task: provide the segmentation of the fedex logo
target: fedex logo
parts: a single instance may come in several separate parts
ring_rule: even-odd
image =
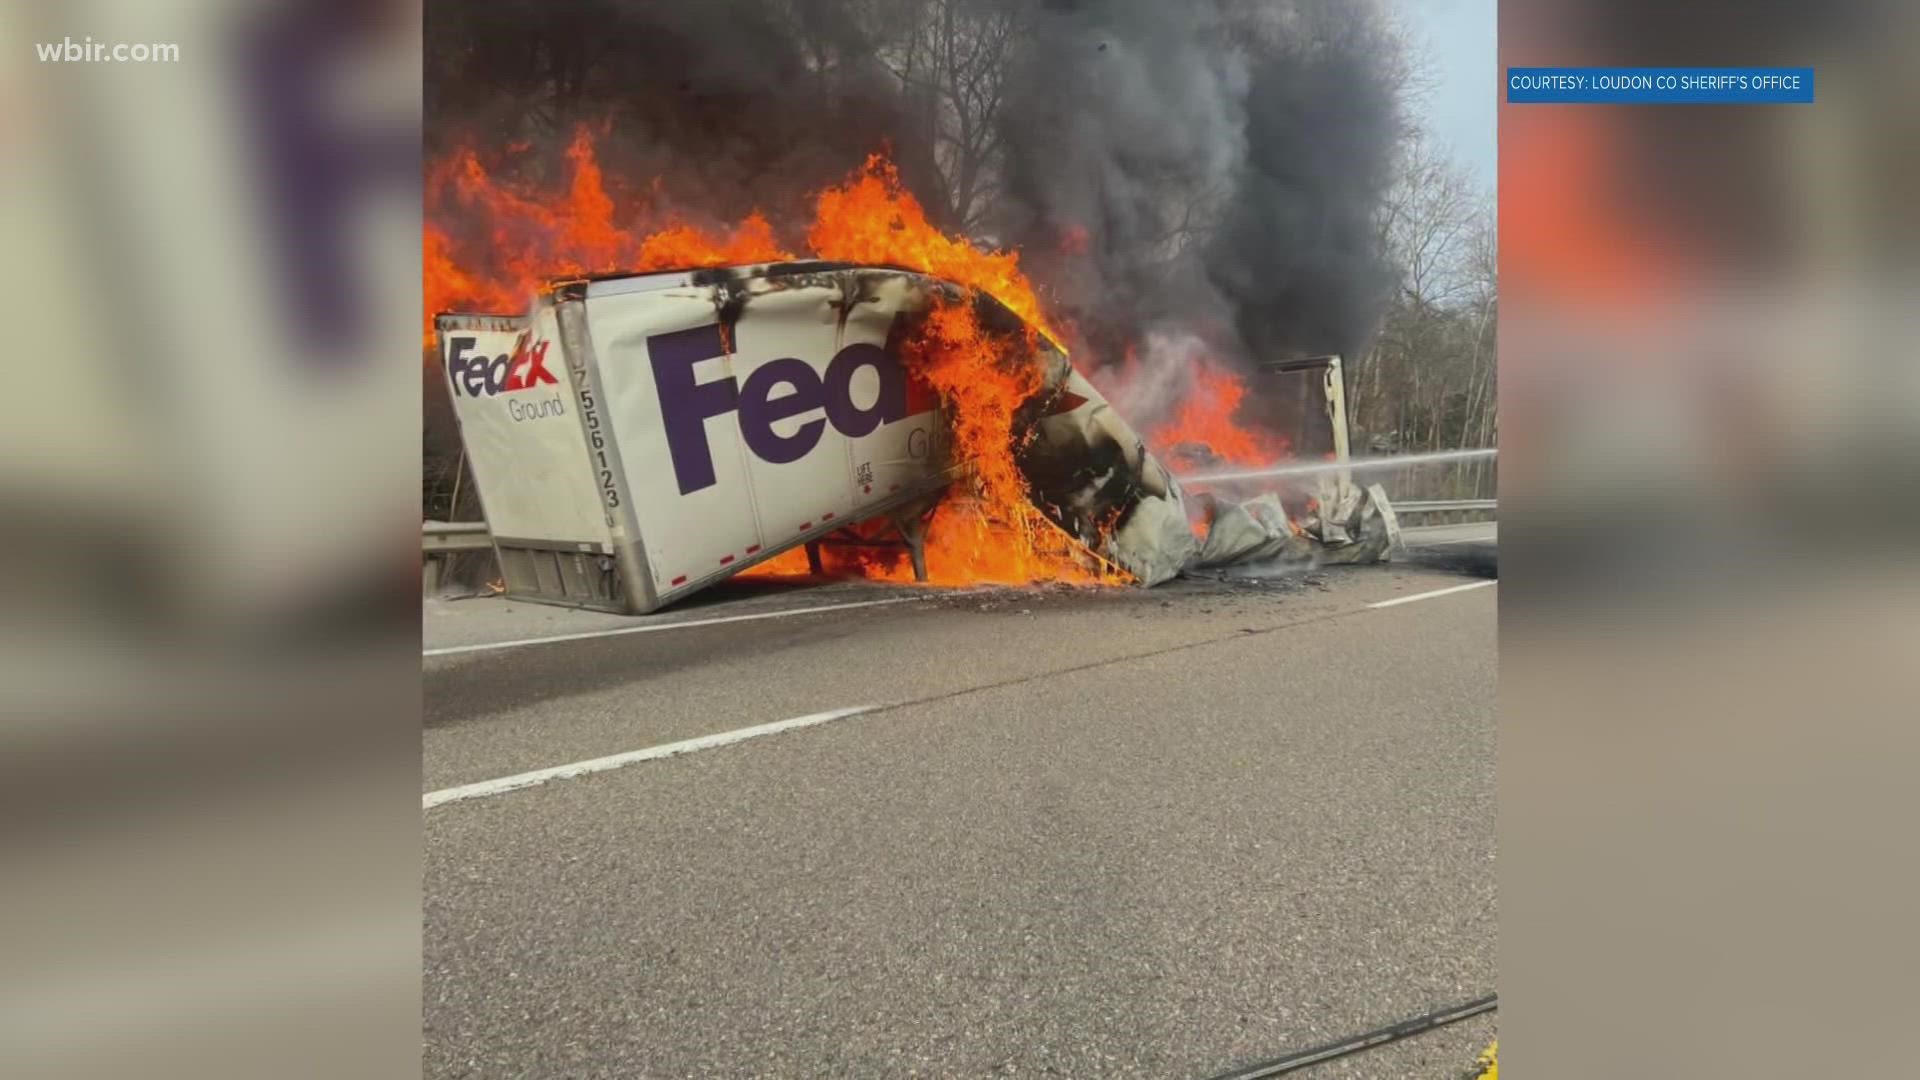
[[[522,332],[518,338],[511,354],[503,353],[490,358],[482,354],[471,354],[478,340],[471,336],[450,338],[446,368],[456,396],[491,397],[502,393],[527,389],[543,384],[557,384],[557,380],[544,364],[550,342],[544,340],[529,344],[530,332]]]
[[[679,490],[686,495],[717,483],[706,421],[735,411],[742,438],[752,453],[770,463],[789,463],[803,458],[817,446],[828,424],[847,437],[866,436],[882,425],[931,407],[930,401],[911,409],[908,377],[896,358],[878,345],[857,342],[838,351],[822,374],[807,360],[789,357],[763,363],[741,382],[730,376],[703,382],[696,381],[695,365],[727,354],[718,324],[648,337],[647,347],[661,406],[664,427]],[[880,390],[873,404],[863,407],[853,402],[852,383],[860,368],[871,368],[879,377]],[[775,422],[811,415],[790,436],[775,432]]]

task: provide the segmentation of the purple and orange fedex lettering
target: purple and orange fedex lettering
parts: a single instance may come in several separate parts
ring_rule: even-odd
[[[474,337],[457,337],[450,339],[450,351],[447,361],[447,373],[456,395],[479,397],[527,389],[544,384],[557,384],[557,379],[544,365],[550,342],[543,340],[530,343],[530,333],[522,333],[517,340],[513,352],[489,358],[483,355],[468,355],[477,343]]]

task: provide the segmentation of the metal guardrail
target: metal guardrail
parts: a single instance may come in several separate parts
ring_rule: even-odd
[[[484,522],[445,522],[428,520],[422,523],[422,587],[424,595],[431,596],[438,592],[448,557],[459,552],[491,550],[492,541],[488,525]]]
[[[1424,500],[1394,501],[1392,505],[1396,515],[1481,511],[1491,512],[1497,509],[1497,499],[1470,499],[1466,500]]]
[[[452,522],[424,521],[423,526],[423,555],[429,555],[464,551],[485,550],[491,548],[492,542],[487,524],[483,522]]]
[[[1496,515],[1497,499],[1465,499],[1461,500],[1422,500],[1394,501],[1392,505],[1396,518],[1405,521],[1419,521],[1426,524],[1463,524],[1483,521]]]

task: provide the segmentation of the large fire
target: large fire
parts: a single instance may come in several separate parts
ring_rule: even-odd
[[[955,458],[969,469],[973,498],[937,515],[928,535],[928,570],[938,580],[962,583],[976,581],[1093,580],[1098,576],[1076,559],[1067,538],[1048,522],[1028,498],[1026,483],[1014,459],[1019,440],[1012,423],[1016,410],[1042,388],[1042,374],[1034,364],[1006,363],[1006,357],[1030,355],[1034,345],[997,340],[980,326],[974,306],[954,301],[934,306],[918,338],[909,345],[908,364],[939,393],[947,409]],[[954,257],[944,277],[966,284],[964,259]],[[986,259],[1004,259],[1016,279],[1012,256],[989,255]]]
[[[770,224],[756,212],[726,234],[671,220],[657,220],[652,199],[639,198],[621,214],[606,188],[588,127],[579,128],[566,152],[573,178],[565,193],[549,196],[525,194],[495,179],[472,148],[462,148],[427,169],[423,250],[425,311],[429,336],[434,312],[462,310],[505,312],[524,310],[543,281],[585,274],[754,263],[793,258],[776,241]]]
[[[662,213],[651,189],[620,201],[607,189],[589,128],[581,127],[566,150],[571,182],[563,191],[543,192],[497,180],[474,150],[464,147],[428,168],[423,247],[427,322],[436,311],[522,311],[544,281],[576,275],[734,265],[795,258],[764,217],[755,212],[730,230],[707,229]],[[910,366],[939,393],[950,418],[953,453],[969,480],[966,493],[949,499],[936,514],[927,534],[927,566],[936,584],[1111,580],[1114,572],[1099,570],[1031,504],[1015,460],[1014,413],[1042,384],[1036,367],[1007,360],[1030,350],[986,332],[969,303],[944,301],[930,311],[907,359]],[[983,250],[934,228],[889,161],[875,154],[846,182],[819,193],[805,237],[806,255],[831,260],[904,266],[992,296],[1049,340],[1060,340],[1015,252]],[[1148,436],[1154,449],[1173,451],[1182,443],[1203,443],[1228,461],[1257,463],[1281,457],[1285,444],[1239,425],[1233,416],[1246,389],[1236,374],[1220,367],[1196,375],[1194,394],[1180,405],[1176,420]],[[904,551],[833,554],[833,565],[877,578],[912,580]],[[806,556],[796,549],[755,568],[762,573],[805,573]]]
[[[1052,335],[1034,287],[1019,269],[1017,252],[981,251],[963,239],[947,236],[929,224],[919,202],[901,187],[895,167],[879,155],[871,155],[861,173],[844,185],[824,191],[818,198],[815,221],[808,232],[808,244],[820,258],[863,263],[895,263],[990,294],[1027,323]]]

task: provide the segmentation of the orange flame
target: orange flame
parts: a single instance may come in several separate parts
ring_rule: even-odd
[[[763,217],[755,212],[727,235],[711,232],[660,215],[652,199],[642,198],[623,210],[607,190],[589,127],[580,125],[564,154],[572,171],[567,192],[552,198],[526,195],[494,179],[472,148],[462,148],[428,169],[426,180],[427,215],[423,243],[425,302],[429,343],[432,314],[445,311],[510,312],[524,310],[543,282],[577,275],[702,267],[791,259]],[[478,223],[480,228],[452,229],[448,222]]]
[[[796,547],[780,553],[741,572],[741,576],[776,577],[806,576],[811,574],[811,565],[803,547]]]
[[[1149,445],[1173,463],[1198,464],[1190,448],[1201,447],[1230,464],[1253,466],[1270,464],[1285,457],[1290,449],[1286,439],[1243,424],[1236,417],[1247,390],[1240,374],[1202,362],[1193,369],[1193,389],[1181,403],[1173,419],[1155,428],[1148,436]]]
[[[1076,557],[1070,542],[1033,504],[1015,457],[1022,442],[1013,425],[1016,411],[1044,387],[1041,368],[1026,361],[1038,345],[1034,340],[1011,340],[985,332],[971,302],[937,302],[927,315],[921,334],[907,346],[907,363],[939,393],[948,413],[954,457],[967,467],[972,497],[941,508],[928,532],[928,565],[936,581],[1022,583],[1044,580],[1094,581],[1100,573]]]
[[[794,257],[780,248],[767,221],[755,211],[725,238],[682,224],[674,225],[646,237],[640,246],[636,269],[643,270],[694,267],[704,267],[787,260]]]
[[[808,245],[820,258],[862,263],[896,264],[990,294],[1025,322],[1057,341],[1042,311],[1037,292],[1019,268],[1017,252],[979,251],[963,239],[946,236],[928,222],[919,202],[901,187],[895,166],[877,154],[869,156],[862,172],[848,183],[821,193],[817,202],[815,222],[808,233]]]

